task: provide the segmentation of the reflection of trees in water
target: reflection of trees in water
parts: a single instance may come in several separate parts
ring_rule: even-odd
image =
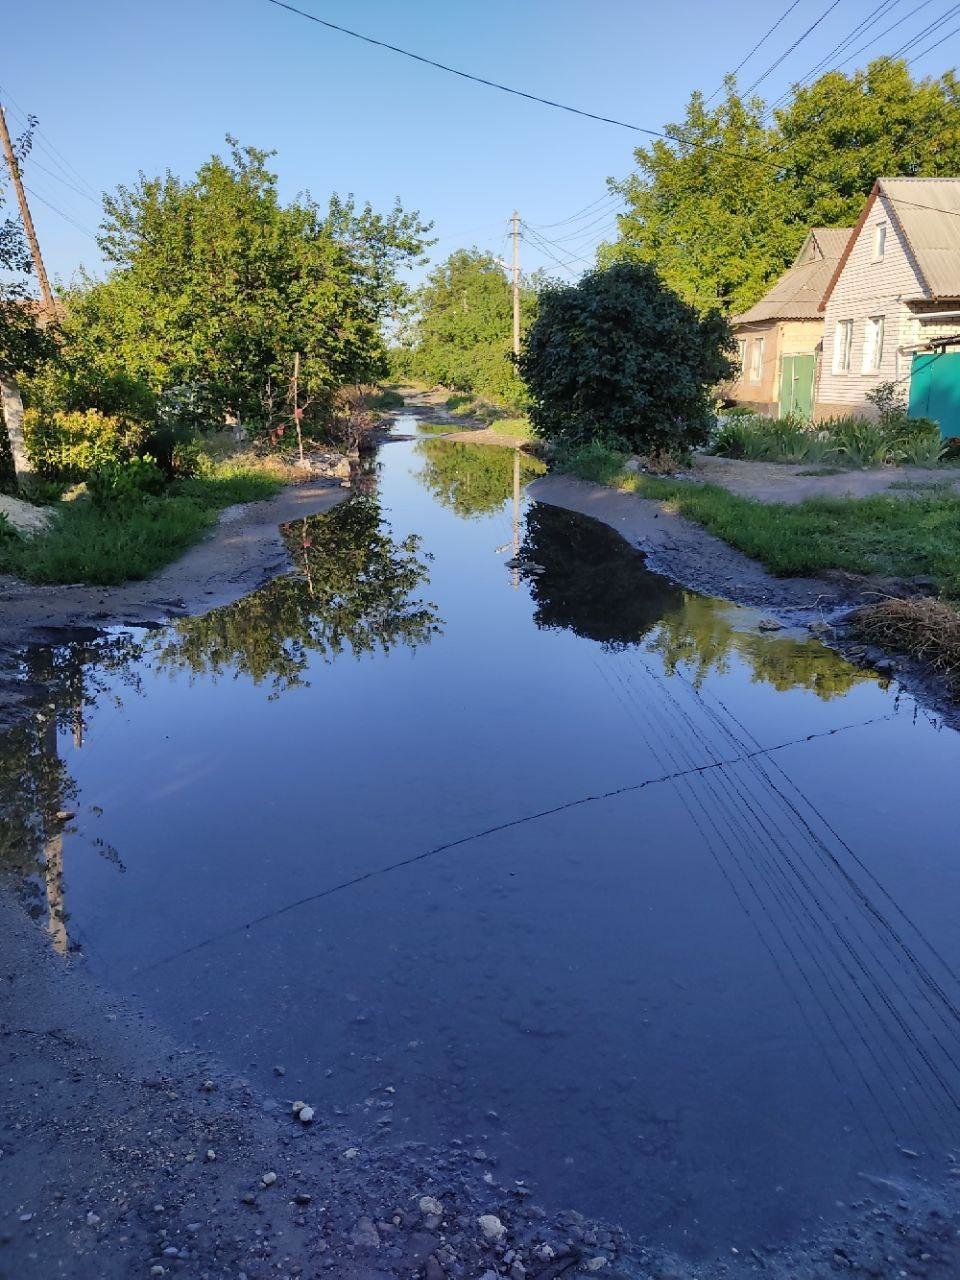
[[[870,676],[847,663],[839,654],[815,641],[739,630],[734,624],[737,609],[726,602],[687,592],[645,568],[643,557],[611,528],[590,518],[535,502],[528,508],[522,555],[544,567],[529,583],[538,627],[562,628],[615,649],[638,645],[649,635],[645,648],[658,654],[669,674],[682,666],[698,685],[711,671],[725,673],[736,656],[748,665],[754,681],[767,683],[779,691],[803,687],[825,700],[841,695]]]
[[[417,442],[416,450],[425,460],[419,476],[424,485],[439,502],[463,517],[486,515],[499,509],[513,494],[514,450],[507,447],[428,439]],[[540,460],[520,451],[520,480],[523,485],[547,469]]]
[[[412,596],[428,579],[428,570],[416,534],[395,542],[387,531],[374,495],[359,494],[327,513],[287,525],[284,535],[298,572],[278,579],[236,603],[201,616],[180,620],[162,634],[156,657],[161,668],[216,675],[229,671],[248,675],[257,682],[272,678],[276,693],[302,682],[312,652],[328,661],[348,651],[355,655],[426,643],[441,629],[436,606]]]
[[[844,695],[856,684],[874,678],[845,661],[840,654],[814,640],[739,630],[733,625],[734,607],[724,602],[685,592],[682,610],[663,618],[647,647],[660,655],[667,671],[672,673],[680,666],[684,666],[697,686],[713,671],[720,673],[728,672],[733,656],[739,657],[750,669],[754,681],[766,683],[782,692],[797,688],[806,689],[824,700]]]
[[[544,571],[530,578],[529,586],[535,607],[534,621],[543,629],[565,629],[614,649],[634,645],[667,613],[681,608],[683,593],[668,580],[645,569],[643,557],[629,547],[618,533],[603,523],[537,501],[528,507],[521,556],[542,566]]]
[[[119,636],[30,649],[23,658],[24,679],[44,689],[44,698],[32,713],[17,722],[0,737],[0,870],[14,875],[32,916],[44,919],[53,947],[63,954],[69,947],[63,889],[63,839],[77,791],[59,754],[58,733],[69,730],[78,749],[83,745],[85,708],[92,706],[106,688],[105,674],[119,672],[126,683],[137,684],[130,665],[142,652],[139,642],[128,636]],[[117,861],[115,851],[99,839],[93,843],[101,853]]]

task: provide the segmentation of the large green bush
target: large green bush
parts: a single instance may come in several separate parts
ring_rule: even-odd
[[[31,461],[39,476],[56,479],[80,480],[93,470],[123,463],[141,453],[150,430],[144,423],[104,414],[97,410],[45,412],[35,407],[24,412],[24,436]]]
[[[663,284],[652,265],[622,262],[585,276],[576,286],[550,286],[540,294],[538,312],[525,340],[519,366],[531,399],[530,417],[538,433],[569,448],[599,440],[640,453],[681,452],[706,441],[713,425],[712,388],[732,373],[733,340],[728,323],[715,310],[702,316]]]

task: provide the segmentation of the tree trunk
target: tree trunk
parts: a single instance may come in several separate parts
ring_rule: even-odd
[[[17,383],[11,378],[0,379],[0,396],[9,444],[18,485],[23,488],[32,476],[32,469],[25,445],[23,433],[23,404]]]

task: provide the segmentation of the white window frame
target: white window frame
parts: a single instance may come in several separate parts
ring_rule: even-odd
[[[834,331],[833,363],[832,368],[834,374],[844,374],[850,372],[853,340],[853,319],[837,320]]]
[[[738,368],[737,376],[738,380],[742,380],[746,370],[746,362],[747,338],[739,338],[737,341],[737,348],[738,354],[737,358]]]
[[[876,223],[874,228],[873,249],[872,261],[876,262],[883,261],[885,254],[885,248],[888,231],[888,225],[886,221]]]
[[[758,383],[762,382],[763,370],[764,337],[754,338],[751,351],[750,372],[750,383]]]
[[[885,315],[875,315],[867,318],[865,325],[864,341],[861,372],[865,374],[874,374],[880,371],[882,366],[885,334]]]

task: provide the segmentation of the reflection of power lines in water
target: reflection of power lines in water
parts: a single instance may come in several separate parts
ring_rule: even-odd
[[[894,1112],[930,1143],[929,1121],[946,1122],[960,1109],[955,1088],[960,1066],[957,1059],[960,1010],[916,952],[927,944],[858,857],[794,785],[779,764],[751,754],[760,745],[723,704],[711,705],[687,679],[662,681],[641,657],[622,655],[607,662],[604,679],[638,727],[654,757],[673,765],[729,755],[729,744],[737,744],[737,762],[674,781],[694,825],[765,946],[837,1078],[852,1071],[894,1133]],[[917,942],[911,944],[863,886],[866,881],[889,903]],[[930,947],[930,953],[954,980],[946,962]],[[818,1019],[823,1035],[815,1029],[810,1014]]]

